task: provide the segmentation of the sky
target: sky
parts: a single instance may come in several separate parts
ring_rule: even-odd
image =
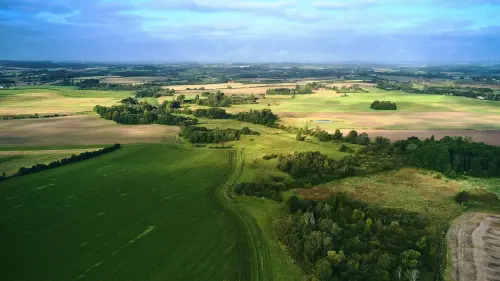
[[[500,0],[254,0],[42,0],[0,0],[0,59],[25,60],[163,62],[197,61],[202,62],[355,62],[455,62],[500,61]]]

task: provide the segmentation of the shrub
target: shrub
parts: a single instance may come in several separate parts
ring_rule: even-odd
[[[455,199],[456,202],[461,203],[461,204],[466,202],[470,200],[470,196],[469,192],[465,191],[460,191],[460,192],[456,194]]]
[[[370,108],[376,110],[397,110],[397,108],[396,104],[389,101],[380,101],[376,100],[371,104]]]

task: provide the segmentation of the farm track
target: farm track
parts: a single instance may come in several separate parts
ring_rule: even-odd
[[[238,261],[239,267],[237,280],[242,281],[264,281],[273,280],[271,271],[265,265],[269,264],[269,251],[264,241],[263,235],[254,218],[238,206],[231,198],[231,194],[235,185],[243,170],[244,165],[243,150],[233,150],[229,152],[229,160],[231,168],[229,177],[225,184],[220,188],[213,188],[210,192],[210,197],[219,204],[225,214],[229,215],[234,224],[234,232],[237,241]]]

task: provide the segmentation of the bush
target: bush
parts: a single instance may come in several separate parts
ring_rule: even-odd
[[[278,155],[276,154],[270,154],[272,155],[267,155],[263,156],[263,159],[266,160],[274,159],[278,157]]]
[[[455,199],[456,202],[461,203],[461,204],[466,202],[470,200],[470,196],[469,192],[465,191],[460,191],[460,192],[456,194]]]
[[[376,100],[371,104],[370,108],[376,110],[397,110],[397,108],[396,104],[389,101],[380,101]]]

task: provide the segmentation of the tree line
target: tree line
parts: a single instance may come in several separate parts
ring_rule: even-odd
[[[376,87],[384,90],[391,91],[401,91],[409,93],[424,94],[442,95],[461,96],[469,98],[478,98],[488,100],[496,101],[500,101],[500,94],[495,92],[493,89],[489,88],[472,87],[450,86],[431,86],[425,85],[423,89],[416,88],[413,83],[409,82],[401,82],[379,81]]]
[[[255,134],[257,133],[251,131],[247,126],[239,130],[230,128],[224,129],[209,129],[205,127],[189,126],[183,126],[179,135],[185,138],[191,143],[221,143],[229,141],[234,141],[239,140],[241,135],[246,135]]]
[[[217,107],[229,107],[235,104],[252,104],[256,103],[257,99],[254,95],[235,95],[229,96],[220,91],[214,93],[208,92],[203,92],[200,97],[206,97],[201,99],[198,94],[193,101],[195,104],[204,106]]]
[[[37,164],[30,167],[21,167],[16,174],[12,175],[13,176],[7,177],[4,172],[0,177],[0,181],[10,178],[15,177],[22,176],[34,173],[43,171],[54,168],[73,163],[92,158],[114,151],[122,147],[120,144],[115,144],[112,146],[107,147],[95,151],[83,152],[77,155],[73,154],[71,157],[63,158],[59,160],[54,161],[48,164]]]
[[[275,228],[278,238],[287,248],[290,254],[302,269],[314,276],[311,280],[320,281],[364,280],[379,281],[419,280],[420,275],[426,281],[436,270],[439,238],[428,231],[428,222],[416,214],[374,207],[349,198],[344,194],[338,194],[325,201],[302,200],[293,195],[287,202],[289,209],[288,214],[280,218],[275,224]]]
[[[298,85],[297,84],[295,88],[278,88],[268,89],[266,92],[267,95],[297,95],[312,94],[314,90],[315,90],[319,89],[319,85],[321,84],[313,83],[315,84],[308,83],[307,85],[303,86]]]

